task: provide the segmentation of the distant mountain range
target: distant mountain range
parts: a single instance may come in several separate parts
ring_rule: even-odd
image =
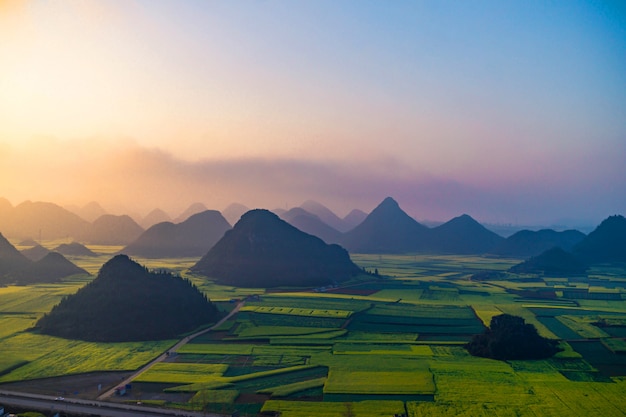
[[[147,229],[152,226],[159,223],[170,221],[173,221],[168,214],[164,211],[158,208],[156,208],[149,213],[139,222],[141,226],[145,229]]]
[[[505,239],[482,225],[466,213],[442,224],[429,223],[430,227],[418,222],[401,209],[396,201],[388,196],[369,214],[355,209],[342,219],[322,204],[309,200],[290,210],[277,209],[272,210],[293,226],[328,243],[337,243],[353,253],[412,253],[487,254],[510,257],[527,258],[538,255],[554,246],[586,255],[587,262],[622,259],[623,232],[618,231],[610,251],[602,249],[596,253],[591,253],[587,243],[583,244],[584,234],[576,230],[556,231],[549,229],[535,231],[527,230],[519,231]],[[158,221],[170,218],[163,210],[155,209],[140,222],[145,225],[152,223],[146,230],[129,216],[102,214],[91,223],[66,209],[51,203],[25,202],[13,208],[6,199],[0,198],[0,232],[13,238],[37,241],[64,238],[71,238],[78,242],[94,244],[125,245],[132,255],[153,257],[170,256],[202,256],[221,236],[225,228],[202,226],[207,235],[195,234],[193,227],[174,226],[181,225],[199,211],[207,211],[203,203],[194,203],[173,221]],[[238,221],[247,210],[242,204],[232,204],[224,210],[222,217],[229,225]],[[73,208],[88,218],[104,211],[98,203],[92,202],[81,209]],[[620,215],[606,220],[616,228]],[[168,239],[177,241],[168,249],[163,249]],[[602,229],[591,237],[603,234]],[[43,254],[28,253],[35,257]],[[217,230],[214,237],[211,228]],[[149,228],[160,226],[148,232]]]
[[[573,246],[572,251],[566,251],[559,247],[553,247],[511,268],[510,272],[521,273],[529,273],[549,275],[585,275],[590,265],[607,264],[617,264],[626,265],[626,219],[620,215],[614,215],[604,220],[599,226]]]
[[[515,273],[522,273],[539,274],[551,276],[560,276],[585,275],[588,267],[585,263],[581,261],[574,255],[558,247],[554,247],[544,252],[510,268],[509,271]]]
[[[231,227],[218,210],[206,210],[192,216],[181,223],[163,222],[152,226],[124,248],[120,253],[148,258],[166,258],[199,257],[205,254]]]
[[[54,252],[48,252],[34,261],[27,257],[19,251],[0,233],[0,284],[15,284],[24,285],[34,283],[41,283],[56,282],[68,276],[79,274],[89,274],[85,270],[78,267],[68,260],[61,254]]]
[[[66,209],[82,218],[83,219],[89,222],[93,222],[100,217],[108,213],[106,211],[99,203],[93,201],[82,207],[72,206],[65,207]]]
[[[43,239],[47,240],[71,237],[81,237],[91,224],[77,215],[53,203],[41,202],[34,202],[26,201],[14,207],[2,203],[0,219],[0,231],[3,235],[19,239],[24,239],[31,238],[40,240]]]
[[[222,214],[227,221],[232,225],[236,224],[239,220],[243,214],[250,210],[248,207],[239,203],[232,203],[222,211]]]
[[[321,286],[344,281],[362,272],[351,260],[347,252],[338,245],[328,245],[319,238],[303,232],[281,219],[275,214],[267,210],[257,209],[245,213],[232,229],[225,234],[191,269],[195,273],[214,278],[221,284],[245,287],[262,287],[297,286],[302,287]]]
[[[80,241],[91,244],[100,245],[122,245],[130,243],[139,237],[145,230],[140,226],[128,215],[119,215],[105,214],[96,219],[85,231]]]
[[[585,234],[576,230],[568,230],[559,232],[549,229],[543,229],[538,231],[523,230],[513,234],[490,250],[490,253],[501,256],[522,257],[530,257],[538,255],[545,251],[554,247],[559,247],[569,252],[577,244],[585,238]]]
[[[281,218],[302,231],[318,237],[327,243],[335,243],[340,242],[343,234],[323,221],[317,216],[300,207],[296,207],[285,212],[280,215]]]
[[[397,202],[392,197],[388,197],[378,206],[356,227],[342,236],[338,241],[351,252],[362,253],[409,253],[414,252],[464,254],[485,254],[505,239],[487,229],[468,215],[464,214],[434,228],[429,228],[419,223],[402,210]]]
[[[207,207],[201,203],[197,202],[192,204],[184,211],[177,217],[173,221],[173,223],[181,223],[188,219],[192,216],[199,213],[206,211]]]

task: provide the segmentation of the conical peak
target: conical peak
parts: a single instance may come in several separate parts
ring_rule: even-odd
[[[386,197],[379,205],[377,208],[400,208],[399,205],[396,200],[395,200],[391,197]]]
[[[111,275],[115,276],[117,275],[126,274],[131,271],[146,271],[141,265],[134,261],[124,254],[120,254],[115,256],[104,264],[100,269],[99,276],[107,275]]]

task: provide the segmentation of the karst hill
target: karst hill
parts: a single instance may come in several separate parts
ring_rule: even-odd
[[[14,271],[26,268],[31,264],[31,261],[23,254],[18,251],[0,232],[0,279],[4,277],[8,274]]]
[[[106,214],[101,216],[93,222],[87,230],[81,241],[98,245],[125,245],[135,240],[144,232],[144,229],[140,226],[128,215],[116,215]]]
[[[87,271],[77,266],[65,258],[62,254],[55,252],[50,252],[42,258],[23,268],[10,273],[8,281],[22,285],[36,283],[48,283],[57,282],[66,277],[79,274],[90,275]]]
[[[494,247],[489,253],[501,256],[526,257],[536,256],[554,247],[559,247],[567,251],[571,251],[573,247],[585,238],[585,234],[579,231],[575,230],[556,231],[551,229],[543,229],[538,231],[524,230],[518,231]]]
[[[561,276],[570,275],[586,275],[590,265],[606,263],[626,263],[626,219],[620,215],[607,217],[593,232],[586,236],[574,231],[567,231],[568,236],[564,237],[569,241],[578,239],[578,243],[574,244],[571,252],[558,247],[554,247],[534,256],[523,262],[510,268],[510,272],[538,274]],[[553,238],[556,232],[552,232]]]
[[[427,244],[430,229],[419,223],[402,210],[396,201],[392,197],[387,197],[357,226],[345,234],[341,240],[341,244],[351,252],[358,253],[400,253],[418,251],[424,248]]]
[[[160,340],[173,338],[215,321],[221,316],[216,307],[189,281],[168,273],[152,272],[124,255],[117,255],[102,266],[96,278],[76,293],[64,299],[37,323],[36,327],[42,333],[65,338],[102,342],[110,342]]]
[[[510,268],[509,271],[514,273],[531,274],[539,274],[556,276],[581,275],[585,275],[589,267],[576,256],[558,247],[554,247],[544,252]]]
[[[436,253],[461,254],[481,254],[489,251],[506,239],[487,229],[467,214],[464,214],[430,230],[429,250]]]
[[[120,253],[148,258],[165,258],[202,257],[218,241],[231,226],[218,210],[205,210],[190,217],[181,223],[163,222],[152,226],[134,241],[124,248]]]
[[[53,251],[69,256],[79,256],[94,257],[98,255],[82,244],[77,242],[73,242],[71,243],[65,243],[58,246]]]
[[[257,209],[245,213],[232,229],[225,234],[192,269],[192,271],[216,279],[218,283],[246,287],[313,286],[326,285],[347,280],[360,273],[361,269],[352,262],[346,250],[335,244],[328,245],[319,238],[303,232],[279,218],[277,215],[267,210]]]
[[[317,216],[300,207],[295,207],[281,214],[280,217],[303,232],[319,237],[327,243],[338,243],[341,239],[342,233],[332,227],[323,221]]]
[[[626,263],[626,218],[621,215],[613,215],[602,221],[600,225],[573,248],[573,253],[589,264],[599,263],[609,263],[613,262]]]
[[[16,249],[5,237],[0,234],[0,284],[6,285],[11,284],[25,285],[35,283],[48,283],[57,282],[66,277],[78,274],[89,274],[83,269],[78,267],[58,253],[48,251],[35,261],[32,260]],[[45,248],[40,247],[39,251],[46,250]]]

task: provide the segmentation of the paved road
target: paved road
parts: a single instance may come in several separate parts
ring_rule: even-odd
[[[11,406],[54,413],[58,412],[62,414],[80,414],[107,417],[159,417],[163,416],[168,417],[225,417],[224,415],[208,413],[193,412],[182,410],[157,408],[146,406],[121,404],[89,400],[71,399],[66,399],[60,400],[56,397],[33,394],[22,393],[0,390],[0,402],[5,408],[5,412],[9,412]]]
[[[145,372],[157,363],[164,361],[168,357],[168,353],[164,353],[146,365],[142,368],[141,368],[125,380],[119,383],[114,387],[100,395],[97,399],[101,401],[106,399],[114,395],[116,388],[120,386],[124,386],[131,383],[131,381],[135,379],[140,375]],[[231,312],[210,328],[195,333],[184,338],[167,351],[170,352],[176,352],[181,347],[193,339],[218,327],[227,320],[237,313],[246,301],[240,301]]]

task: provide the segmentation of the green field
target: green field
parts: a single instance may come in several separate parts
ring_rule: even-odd
[[[333,416],[379,417],[405,414],[409,417],[426,416],[574,416],[587,415],[620,416],[626,414],[626,302],[621,299],[626,293],[626,269],[593,267],[590,282],[581,282],[578,278],[544,277],[478,282],[469,279],[476,271],[504,271],[519,260],[461,256],[407,255],[353,255],[354,262],[368,269],[378,269],[383,278],[349,283],[343,288],[329,288],[322,292],[274,292],[220,286],[185,271],[196,260],[139,260],[152,268],[168,269],[187,276],[213,300],[221,300],[223,310],[233,309],[236,300],[248,298],[243,309],[223,326],[184,345],[176,354],[137,377],[136,399],[157,397],[164,406],[229,413],[238,410],[243,415],[280,412],[282,417]],[[64,296],[74,293],[94,276],[76,278],[58,284],[0,288],[0,383],[106,371],[135,370],[170,348],[176,341],[106,344],[73,341],[40,335],[29,329]],[[500,361],[471,357],[463,346],[473,335],[482,332],[493,316],[504,313],[521,316],[544,336],[559,340],[563,351],[549,359],[534,361]],[[97,258],[71,259],[94,274],[114,251],[106,247],[91,247],[101,255]],[[584,299],[563,297],[569,288],[589,289],[590,297]],[[604,299],[606,294],[618,294],[619,299]],[[187,395],[185,402],[174,396]]]

